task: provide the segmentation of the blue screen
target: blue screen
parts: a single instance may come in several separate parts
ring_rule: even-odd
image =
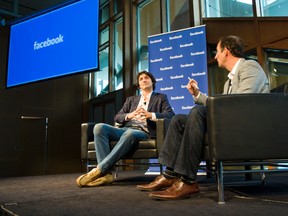
[[[10,36],[6,87],[11,87],[28,83],[86,71],[93,70],[98,68],[98,37],[99,1],[95,0],[80,0],[29,19],[18,23],[12,24],[10,30]]]

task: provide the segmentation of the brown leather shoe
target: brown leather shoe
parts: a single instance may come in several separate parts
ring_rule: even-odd
[[[155,180],[148,184],[141,185],[137,185],[137,188],[143,191],[156,191],[169,187],[175,183],[178,179],[178,178],[169,179],[165,178],[162,174],[155,179]]]
[[[189,197],[193,194],[195,194],[199,193],[199,187],[197,182],[196,182],[192,184],[191,185],[183,182],[184,181],[179,180],[176,182],[170,187],[163,191],[153,192],[148,196],[154,199],[167,200],[171,200],[184,199]]]

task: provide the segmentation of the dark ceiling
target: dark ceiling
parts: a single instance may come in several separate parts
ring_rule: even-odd
[[[71,0],[0,0],[0,22],[1,20],[0,26],[3,25],[8,24],[12,21],[16,19],[30,15],[34,13],[63,3]]]

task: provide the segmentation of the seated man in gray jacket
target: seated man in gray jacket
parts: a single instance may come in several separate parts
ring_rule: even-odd
[[[167,167],[165,172],[149,184],[142,185],[138,185],[137,188],[144,191],[152,191],[149,196],[154,199],[170,200],[179,199],[183,199],[199,192],[199,188],[196,179],[197,172],[200,164],[204,140],[204,135],[206,131],[206,103],[207,95],[201,93],[199,89],[196,81],[192,79],[188,82],[187,87],[193,98],[198,105],[194,106],[188,115],[180,114],[173,117],[169,126],[159,157],[159,162]],[[260,65],[255,60],[246,60],[243,58],[244,52],[244,45],[242,39],[236,36],[226,36],[220,38],[217,45],[217,53],[215,58],[218,62],[219,67],[226,68],[229,72],[227,81],[224,86],[223,94],[258,93],[270,93],[267,77]]]

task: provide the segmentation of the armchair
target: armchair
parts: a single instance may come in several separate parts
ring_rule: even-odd
[[[160,165],[160,172],[162,172],[162,165],[148,162],[146,163],[136,163],[140,159],[158,159],[158,154],[161,148],[161,144],[163,143],[165,132],[167,130],[170,119],[156,119],[156,137],[151,139],[143,140],[136,144],[134,149],[123,158],[121,159],[133,159],[133,163],[127,163],[123,164],[123,162],[115,165],[143,165],[141,164]],[[81,125],[81,154],[82,166],[85,166],[87,173],[91,167],[95,167],[97,165],[95,148],[94,141],[93,130],[95,123],[88,122]],[[109,143],[112,149],[117,142],[114,141]],[[116,174],[117,176],[117,171]]]
[[[279,161],[285,161],[288,157],[288,135],[286,126],[288,121],[287,109],[288,107],[288,94],[272,93],[270,94],[251,94],[225,95],[209,97],[207,101],[207,126],[208,130],[205,145],[209,150],[204,151],[204,158],[207,159],[215,165],[215,173],[217,178],[218,190],[218,204],[225,204],[224,195],[223,174],[234,171],[223,171],[223,165],[245,165],[245,163],[252,165],[259,164],[262,168],[258,170],[243,170],[243,172],[258,172],[262,173],[272,171],[263,169],[263,165],[268,165],[277,166]]]

